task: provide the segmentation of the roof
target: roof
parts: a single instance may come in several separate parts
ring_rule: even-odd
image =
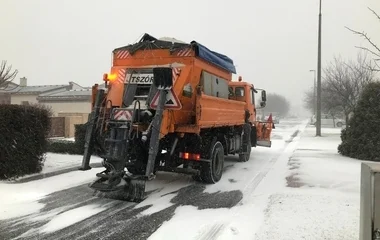
[[[63,89],[63,90],[69,87],[69,85],[41,85],[39,86],[27,86],[23,87],[19,86],[9,91],[9,93],[16,94],[39,94],[56,90]]]
[[[78,100],[91,100],[92,90],[91,88],[84,88],[82,89],[78,89],[48,94],[41,94],[38,98],[37,96],[37,100],[42,101],[52,101],[50,100],[57,101]]]
[[[1,88],[0,86],[0,92],[4,92],[9,93],[9,91],[10,91],[17,88],[18,86],[19,85],[12,82],[7,81],[9,82],[5,83]]]
[[[179,49],[188,48],[192,48],[195,52],[196,56],[213,64],[231,73],[236,73],[236,69],[234,65],[233,60],[227,56],[217,52],[211,50],[199,43],[195,41],[191,41],[190,43],[186,43],[182,41],[178,40],[174,38],[164,38],[158,39],[146,33],[137,43],[132,44],[122,47],[114,49],[113,53],[114,53],[120,50],[126,50],[133,55],[137,51],[143,49],[169,49],[169,51],[173,52]]]

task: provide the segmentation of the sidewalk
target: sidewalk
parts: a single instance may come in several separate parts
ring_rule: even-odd
[[[288,168],[285,172],[286,187],[284,187],[275,194],[270,196],[268,206],[265,212],[265,219],[255,239],[270,239],[293,240],[302,239],[313,240],[326,239],[330,240],[353,239],[358,239],[359,231],[360,203],[360,165],[361,161],[344,157],[337,153],[337,148],[340,143],[340,129],[322,129],[322,137],[315,137],[315,127],[307,127],[301,135],[297,146],[288,162]]]

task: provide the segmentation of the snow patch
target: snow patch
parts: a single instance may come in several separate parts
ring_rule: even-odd
[[[41,228],[40,232],[47,233],[54,232],[65,228],[69,226],[79,222],[94,215],[107,209],[106,207],[101,207],[100,205],[94,204],[90,204],[92,205],[88,205],[73,209],[60,214],[55,217],[51,220]]]
[[[179,239],[183,240],[192,239],[212,239],[212,237],[217,237],[218,230],[225,225],[222,219],[228,219],[230,214],[230,210],[226,209],[212,209],[198,210],[197,207],[189,206],[183,206],[177,208],[173,217],[170,221],[164,222],[162,226],[147,239],[162,240],[174,240]],[[223,216],[222,218],[219,216]]]
[[[26,202],[10,203],[0,203],[0,220],[3,220],[17,217],[21,216],[25,216],[40,211],[44,206],[45,205],[34,201],[30,202]]]
[[[280,235],[282,240],[313,239],[318,240],[327,239],[331,240],[350,239],[358,239],[360,212],[360,198],[356,196],[327,195],[294,193],[295,194],[278,194],[270,196],[270,203],[266,215],[266,219],[260,230],[256,236],[255,240],[277,239]]]
[[[71,172],[48,178],[19,184],[9,183],[0,183],[0,219],[2,220],[11,218],[24,216],[29,214],[38,212],[41,209],[45,205],[37,202],[45,196],[54,192],[59,191],[81,185],[82,184],[88,183],[96,179],[95,174],[100,170],[96,169],[92,169],[84,172],[80,171]]]

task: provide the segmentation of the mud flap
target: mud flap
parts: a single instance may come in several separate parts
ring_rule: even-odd
[[[270,149],[271,145],[271,141],[269,140],[265,141],[267,140],[260,140],[258,141],[257,142],[257,146],[265,147],[269,147]]]

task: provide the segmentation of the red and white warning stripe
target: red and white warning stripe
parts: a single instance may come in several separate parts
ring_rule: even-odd
[[[173,83],[175,83],[175,82],[179,76],[180,74],[181,69],[179,68],[172,68],[173,78]]]
[[[121,50],[116,53],[116,58],[119,59],[125,59],[131,56],[129,52],[126,50]]]
[[[132,120],[132,112],[134,111],[130,110],[116,109],[115,109],[113,113],[113,119],[115,120],[124,121],[128,121]]]
[[[182,50],[178,51],[176,55],[182,57],[186,57],[191,55],[192,53],[192,49],[190,48],[186,48],[184,49],[180,49]]]
[[[126,74],[126,69],[119,69],[118,72],[117,77],[117,81],[122,84],[124,83]]]

